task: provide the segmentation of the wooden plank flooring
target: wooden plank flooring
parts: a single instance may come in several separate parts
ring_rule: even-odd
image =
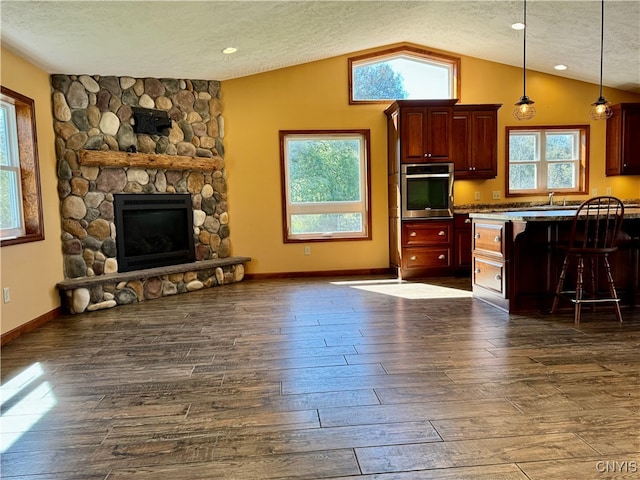
[[[470,297],[468,278],[404,284],[382,277],[254,280],[97,312],[62,317],[2,347],[2,479],[71,480],[327,479],[374,480],[496,479],[525,480],[640,478],[640,309],[623,311],[625,321],[619,325],[611,309],[583,313],[582,325],[574,327],[572,314],[549,316],[511,316]]]

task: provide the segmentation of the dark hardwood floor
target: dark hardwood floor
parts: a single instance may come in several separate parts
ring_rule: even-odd
[[[511,316],[470,297],[468,280],[402,284],[382,277],[325,279],[253,280],[99,312],[62,317],[2,347],[2,479],[76,480],[325,479],[428,480],[432,479],[517,480],[640,478],[640,310],[623,310],[624,322],[619,325],[610,305],[595,313],[584,311],[581,325],[575,327],[571,313],[552,316]]]

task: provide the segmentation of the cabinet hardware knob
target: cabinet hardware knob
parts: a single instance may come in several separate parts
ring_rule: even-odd
[[[440,236],[444,236],[446,235],[445,231],[439,231],[438,235]]]
[[[474,273],[479,274],[481,272],[480,268],[475,268]]]
[[[470,218],[466,218],[464,221],[465,224],[467,224],[471,223],[471,219]]]
[[[413,237],[417,236],[417,232],[413,231],[411,231],[409,235],[412,237]]]
[[[478,233],[477,232],[474,236],[475,239],[479,239],[480,238],[480,234]]]
[[[410,260],[414,261],[417,260],[417,256],[413,255],[410,257]]]
[[[443,254],[439,255],[438,259],[441,260],[445,260],[446,258],[447,257]]]
[[[500,236],[496,236],[494,239],[494,243],[495,241],[496,243],[501,241],[501,237]]]
[[[500,274],[496,274],[495,277],[496,280],[501,280],[502,278]]]
[[[430,153],[426,153],[425,152],[424,157],[428,157],[427,158],[432,156],[432,154]]]

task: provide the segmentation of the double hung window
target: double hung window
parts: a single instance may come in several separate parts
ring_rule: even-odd
[[[588,143],[588,126],[552,126],[548,127],[507,127],[507,169],[508,175],[507,196],[528,195],[554,192],[567,193],[586,193],[586,175],[588,159],[587,147]]]

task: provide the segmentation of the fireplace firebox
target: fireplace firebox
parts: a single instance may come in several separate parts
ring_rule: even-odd
[[[116,240],[118,271],[122,272],[194,262],[195,258],[192,203],[190,194],[114,194],[114,213],[116,229]]]

